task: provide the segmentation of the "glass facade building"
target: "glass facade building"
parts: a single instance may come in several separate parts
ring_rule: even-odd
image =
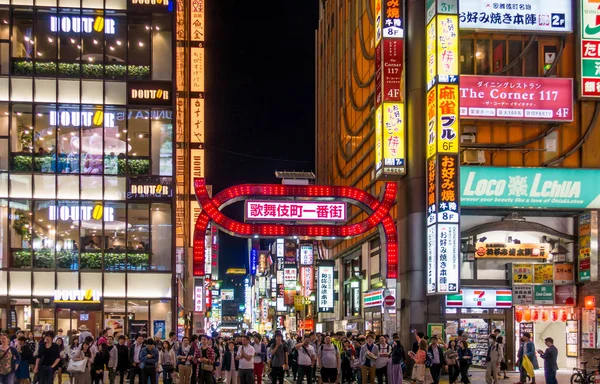
[[[121,333],[133,333],[145,328],[149,335],[172,330],[175,324],[174,283],[174,154],[173,87],[174,41],[173,34],[174,14],[170,2],[140,4],[135,0],[0,0],[0,329],[21,328],[40,336],[43,330],[76,329],[85,324],[94,334],[108,326]]]

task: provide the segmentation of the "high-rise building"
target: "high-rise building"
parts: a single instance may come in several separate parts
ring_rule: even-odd
[[[175,3],[168,0],[148,1],[122,0],[26,1],[2,1],[0,8],[0,327],[32,330],[39,337],[43,330],[67,331],[85,326],[96,335],[105,327],[128,334],[144,330],[150,335],[164,336],[178,325],[173,281],[176,267],[175,246],[175,131],[174,102]]]
[[[338,3],[322,0],[316,45],[317,61],[317,184],[352,185],[376,194],[383,180],[399,180],[399,191],[394,213],[399,235],[397,312],[406,346],[413,328],[450,338],[462,330],[468,335],[476,356],[487,350],[487,335],[497,328],[505,337],[509,361],[515,361],[519,334],[532,331],[537,341],[549,336],[559,341],[567,352],[559,358],[559,367],[571,366],[576,358],[587,357],[598,341],[596,326],[585,325],[585,335],[576,332],[580,322],[588,324],[595,312],[594,297],[598,301],[597,219],[600,157],[597,148],[600,137],[597,120],[600,87],[598,37],[598,2],[594,0],[541,2],[459,0],[454,2],[381,0]],[[339,296],[337,315],[319,317],[325,328],[372,329],[377,332],[385,321],[381,303],[370,305],[386,284],[378,273],[386,261],[378,259],[379,246],[377,233],[357,239],[325,242],[327,257],[336,260]],[[357,209],[348,214],[354,224],[364,217]],[[358,298],[349,280],[358,277]],[[555,323],[554,330],[543,334],[547,322]]]

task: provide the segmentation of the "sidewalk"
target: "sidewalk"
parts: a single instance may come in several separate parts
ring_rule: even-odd
[[[485,370],[474,368],[470,370],[471,375],[470,380],[472,384],[485,384]],[[572,370],[558,370],[557,380],[559,384],[566,384],[570,382],[570,378],[572,374]],[[499,380],[499,384],[513,384],[519,381],[519,372],[508,372],[508,379],[504,380]],[[545,384],[544,375],[543,370],[536,370],[536,384]],[[448,376],[444,375],[441,379],[440,384],[448,384]],[[285,384],[295,384],[291,377],[285,377]],[[263,378],[263,383],[270,384],[270,380],[267,378]],[[410,383],[410,380],[405,380],[404,384]],[[397,384],[395,383],[388,383],[391,384]]]

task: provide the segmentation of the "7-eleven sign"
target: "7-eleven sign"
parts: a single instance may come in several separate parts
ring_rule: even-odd
[[[509,289],[478,289],[462,288],[459,294],[449,295],[446,296],[446,307],[480,308],[504,308],[512,306],[512,291]]]

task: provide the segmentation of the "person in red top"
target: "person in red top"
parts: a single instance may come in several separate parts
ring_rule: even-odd
[[[202,334],[201,339],[201,346],[195,350],[194,358],[197,365],[197,384],[213,384],[213,375],[215,359],[215,353],[213,349],[210,345],[208,341],[208,336]]]

